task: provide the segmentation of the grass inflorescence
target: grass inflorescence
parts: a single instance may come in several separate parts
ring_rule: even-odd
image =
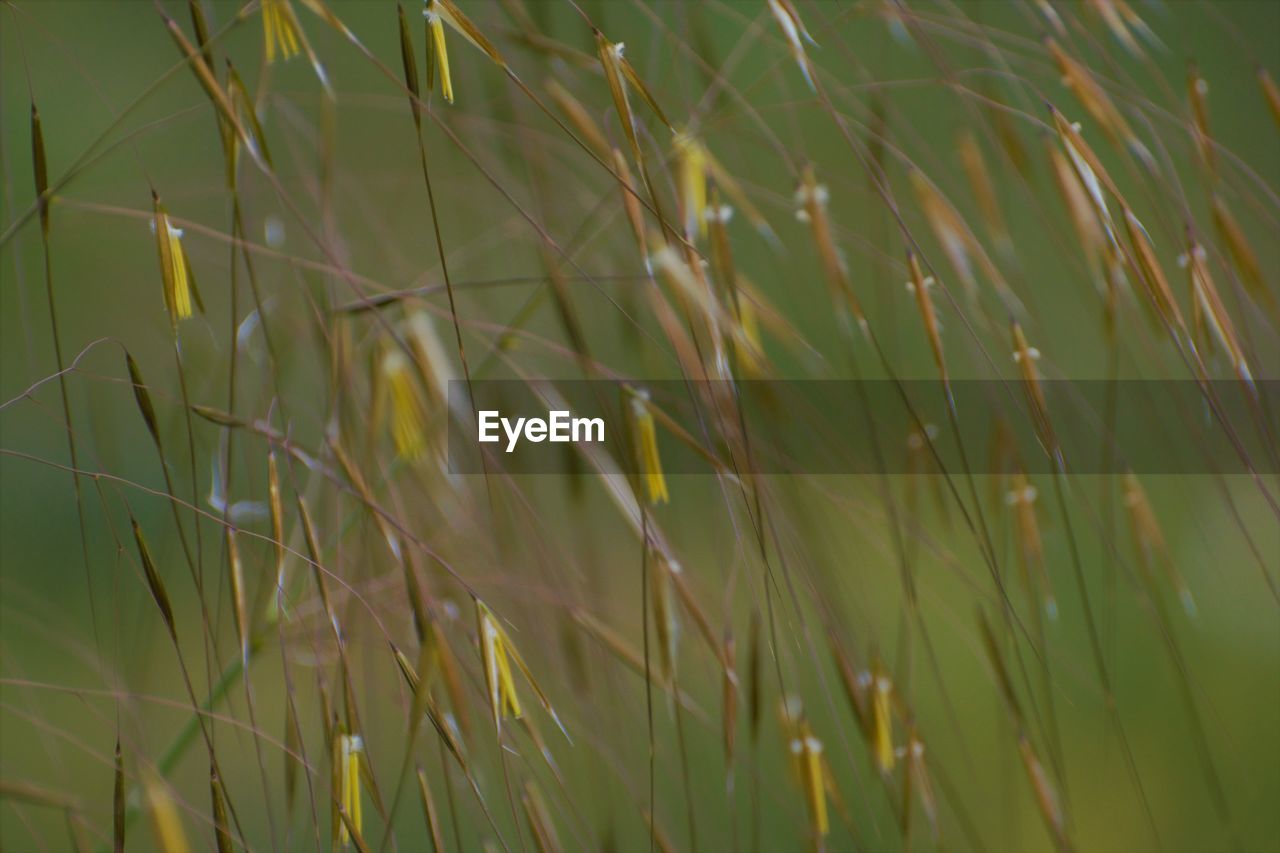
[[[760,0],[398,0],[162,0],[113,4],[2,2],[0,385],[0,848],[157,850],[1256,850],[1280,844],[1280,632],[1280,402],[1270,366],[1280,362],[1280,99],[1275,10],[1263,4]],[[617,449],[569,445],[556,476],[520,475],[486,444],[472,475],[451,464],[452,436],[476,431],[478,382],[512,380],[552,407],[583,378],[622,433]],[[1170,477],[1139,469],[1118,440],[1118,412],[1142,381],[1188,383],[1192,403],[1150,429],[1194,448],[1217,434],[1238,466]],[[813,427],[814,459],[859,445],[876,470],[858,477],[788,466],[786,441],[808,417],[755,381],[846,380],[859,423],[845,434]],[[1109,380],[1088,460],[1045,386],[1063,378]],[[901,398],[910,429],[887,430],[867,382]],[[956,384],[988,379],[991,412],[975,412]],[[1018,415],[976,442],[969,420],[995,411]],[[672,470],[682,453],[706,464],[702,476]]]

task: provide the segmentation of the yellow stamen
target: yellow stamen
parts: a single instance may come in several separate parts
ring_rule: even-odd
[[[1132,245],[1141,281],[1146,285],[1148,295],[1157,310],[1165,320],[1177,329],[1185,329],[1185,322],[1165,276],[1147,231],[1131,210],[1126,207],[1124,211],[1126,229]]]
[[[156,197],[154,203],[154,218],[152,224],[157,240],[165,301],[173,323],[191,317],[193,313],[193,301],[198,301],[198,296],[194,294],[194,283],[188,259],[181,241],[183,231],[175,226]]]
[[[178,811],[163,780],[148,772],[145,781],[145,790],[158,849],[165,853],[188,853],[190,847],[185,834]]]
[[[412,374],[408,358],[400,350],[389,350],[383,358],[382,368],[388,385],[392,411],[392,432],[398,454],[409,459],[417,458],[426,448],[426,436],[419,396]]]
[[[653,598],[653,616],[656,629],[660,665],[664,675],[669,677],[673,675],[676,663],[680,629],[679,619],[671,598],[672,574],[680,571],[679,565],[659,557],[651,575],[651,582]]]
[[[823,753],[823,744],[814,734],[805,716],[799,696],[786,697],[780,704],[780,724],[788,747],[790,763],[804,794],[814,834],[819,838],[828,834],[830,829],[826,798],[829,792],[839,802],[839,795]]]
[[[793,57],[811,89],[816,89],[813,71],[804,46],[805,41],[814,43],[790,0],[768,0],[769,9],[784,34]]]
[[[429,25],[433,46],[433,50],[440,76],[442,93],[446,101],[452,104],[454,97],[444,29],[444,21],[438,0],[432,0],[428,4],[424,13]]]
[[[1258,69],[1258,80],[1276,123],[1280,127],[1280,89],[1268,72],[1262,68]]]
[[[891,700],[892,683],[887,676],[876,675],[873,687],[873,733],[876,764],[883,774],[893,771],[895,761],[895,753],[892,739]]]
[[[686,235],[691,236],[696,232],[699,236],[706,237],[707,223],[705,216],[707,203],[707,186],[706,175],[708,164],[706,151],[702,144],[689,134],[680,133],[675,137],[674,146],[679,163],[681,198],[684,210],[685,228]]]
[[[277,50],[285,61],[300,53],[300,43],[297,20],[292,8],[287,0],[262,0],[262,10],[267,63],[274,62]]]
[[[758,316],[752,300],[744,295],[739,294],[737,299],[738,317],[743,337],[748,346],[739,346],[736,351],[739,367],[746,376],[757,377],[763,374],[764,349],[760,331]]]
[[[792,748],[797,754],[806,800],[815,833],[821,837],[829,833],[829,820],[826,801],[826,783],[823,762],[823,743],[811,733],[808,722],[802,722],[800,726],[801,737],[793,742]]]
[[[649,406],[647,393],[642,391],[630,391],[631,412],[634,423],[636,447],[641,474],[644,479],[650,503],[655,504],[669,502],[669,496],[658,447],[655,420]]]
[[[1212,218],[1221,240],[1225,245],[1247,289],[1257,298],[1274,308],[1275,304],[1271,291],[1267,289],[1258,259],[1243,230],[1223,199],[1215,194],[1212,201]]]
[[[341,735],[341,802],[351,826],[358,835],[362,835],[362,808],[360,787],[361,757],[364,748],[362,738],[358,735]],[[346,822],[341,822],[339,832],[339,843],[344,846],[350,843],[351,835]]]
[[[487,606],[477,600],[477,616],[482,659],[495,725],[500,733],[503,717],[519,718],[522,714],[508,656],[508,642],[505,634]]]

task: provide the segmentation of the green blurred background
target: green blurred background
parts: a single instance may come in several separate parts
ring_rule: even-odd
[[[111,756],[118,723],[133,754],[157,757],[191,716],[175,659],[137,567],[125,508],[137,515],[167,576],[198,695],[208,688],[195,595],[183,565],[154,450],[137,413],[122,364],[126,347],[150,382],[180,496],[191,497],[184,422],[149,219],[152,188],[180,220],[208,310],[181,330],[191,400],[221,406],[226,397],[229,251],[227,195],[213,113],[149,2],[9,2],[0,9],[4,235],[0,276],[0,779],[66,795],[83,807],[95,847],[110,829]],[[274,381],[260,336],[242,350],[240,412],[266,418],[281,388],[297,440],[314,445],[325,429],[327,368],[312,306],[327,293],[352,298],[307,233],[318,234],[373,293],[441,282],[400,72],[393,3],[333,2],[332,7],[392,78],[297,3],[299,17],[337,92],[329,113],[305,56],[261,72],[261,22],[251,13],[218,42],[263,96],[261,117],[289,204],[249,165],[242,191],[252,242],[282,229],[283,241],[256,266],[279,344]],[[808,355],[770,346],[780,376],[847,375],[807,227],[793,220],[794,179],[773,148],[818,164],[854,277],[899,375],[932,377],[932,363],[902,283],[901,246],[853,155],[788,58],[763,3],[596,2],[582,7],[626,53],[677,124],[699,106],[703,136],[773,224],[787,250],[779,254],[735,220],[735,262],[811,345]],[[859,137],[873,93],[890,104],[892,139],[979,226],[952,141],[975,120],[976,90],[1016,105],[1012,121],[1035,165],[1029,181],[987,149],[1018,253],[1016,288],[1029,307],[1028,333],[1058,377],[1106,376],[1098,297],[1066,250],[1072,237],[1043,157],[1045,111],[1028,94],[1034,88],[1085,121],[1037,43],[1045,25],[1032,3],[920,4],[928,21],[976,20],[1008,33],[996,58],[938,23],[952,84],[913,41],[895,39],[879,3],[798,3],[821,48],[812,51]],[[572,748],[542,719],[585,826],[560,832],[571,846],[645,848],[643,685],[600,657],[589,688],[570,678],[545,561],[565,560],[594,611],[640,642],[636,542],[595,489],[579,504],[557,478],[521,480],[538,518],[506,529],[510,541],[476,543],[484,499],[474,481],[457,501],[432,497],[439,478],[397,486],[416,523],[521,630],[517,639],[577,737]],[[450,34],[457,104],[432,106],[490,175],[486,177],[434,126],[428,132],[444,238],[472,353],[481,353],[545,277],[537,237],[493,184],[506,189],[624,303],[642,272],[609,180],[477,52]],[[1145,478],[1174,557],[1198,604],[1194,620],[1174,610],[1177,635],[1241,850],[1280,850],[1280,617],[1257,563],[1279,570],[1280,526],[1246,479]],[[1088,29],[1076,41],[1099,56],[1148,147],[1173,161],[1197,221],[1210,221],[1186,126],[1185,62],[1193,58],[1210,84],[1214,136],[1251,170],[1254,192],[1235,205],[1275,289],[1280,140],[1254,78],[1255,62],[1280,74],[1280,3],[1134,4],[1168,48],[1150,51],[1151,65],[1126,56],[1086,7],[1063,7]],[[784,662],[829,753],[864,849],[902,847],[885,794],[871,771],[824,652],[808,659],[803,631],[825,646],[811,597],[823,598],[854,645],[895,658],[902,603],[882,506],[870,481],[830,477],[785,484],[785,549],[800,555],[804,608],[779,623],[793,647]],[[912,698],[930,745],[989,850],[1049,848],[977,636],[975,606],[993,607],[988,577],[959,523],[925,507],[917,554],[921,605],[955,709],[948,712],[922,660]],[[1211,803],[1175,669],[1148,608],[1125,577],[1104,622],[1119,705],[1164,850],[1231,849]],[[704,850],[748,845],[757,812],[760,850],[803,849],[804,803],[785,770],[770,690],[759,747],[742,730],[735,809],[726,808],[718,716],[719,671],[691,653],[683,677],[710,717],[688,723],[692,791],[684,790],[670,716],[658,707],[658,811],[676,845],[686,849],[685,802],[695,802]],[[1068,772],[1072,836],[1084,850],[1140,850],[1154,846],[1100,696],[1070,574],[1064,526],[1045,520],[1045,548],[1065,614],[1049,631]],[[302,801],[282,820],[281,655],[275,649],[253,665],[268,782],[261,781],[241,690],[233,690],[218,735],[227,777],[254,848],[328,846],[322,737],[310,744],[321,810],[318,839]],[[711,613],[720,614],[727,566],[752,565],[716,481],[680,476],[658,519]],[[83,482],[90,566],[85,580],[57,386],[31,174],[28,112],[39,104],[53,180],[80,166],[55,193],[51,250],[60,326],[82,467],[105,476]],[[354,612],[351,639],[371,754],[381,757],[390,789],[403,736],[403,692],[379,629]],[[405,637],[406,614],[371,524],[333,506],[327,543],[395,635]],[[531,85],[560,78],[621,144],[600,73],[520,48],[502,3],[465,5]],[[635,376],[673,376],[673,364],[642,344],[601,291],[577,279],[572,291],[596,359]],[[66,849],[62,814],[9,796],[0,801],[0,848]],[[563,338],[551,301],[542,302],[516,355],[529,374],[576,377],[575,363],[538,344]],[[304,731],[319,731],[309,652],[320,632],[307,626],[290,634]],[[546,34],[591,56],[590,33],[570,6],[526,3]],[[1142,327],[1121,367],[1126,376],[1180,376],[1178,362]],[[221,593],[214,621],[223,659],[235,657],[217,527],[204,524],[204,554]],[[1095,130],[1088,135],[1154,224],[1176,220],[1164,191],[1144,192]],[[197,742],[169,780],[195,813],[207,813],[207,772]],[[956,316],[943,314],[957,375],[987,377],[991,368]],[[244,441],[235,460],[236,498],[264,499],[263,445]],[[1097,607],[1107,583],[1108,549],[1082,519],[1081,554]],[[500,825],[514,839],[496,758],[477,746],[477,767]],[[195,494],[207,496],[220,432],[196,423]],[[406,795],[395,826],[401,850],[422,849],[426,839],[417,805]],[[735,93],[703,102],[708,82],[686,46],[723,67]],[[460,806],[462,845],[474,850],[492,833],[472,800]],[[1153,228],[1168,275],[1179,282],[1177,232]],[[271,562],[264,542],[244,545],[255,589]],[[1275,327],[1256,322],[1260,365],[1276,364]],[[725,604],[743,652],[750,601]],[[985,347],[1004,354],[1003,327],[976,324]],[[213,843],[209,826],[189,815],[186,826],[198,850]],[[972,846],[944,806],[948,850]],[[234,19],[237,4],[207,3],[218,29]],[[1072,497],[1087,507],[1100,484],[1080,477]],[[378,331],[370,322],[354,331],[354,346],[370,350]],[[263,790],[278,802],[274,832],[260,803]],[[903,200],[911,193],[899,162],[889,174]],[[854,849],[846,829],[837,824],[828,847]],[[148,849],[152,836],[139,823],[129,849]],[[465,595],[443,593],[470,627]],[[186,4],[160,3],[188,30]],[[908,200],[908,222],[923,236],[928,226]],[[618,762],[633,790],[600,768]],[[1014,96],[1002,72],[1032,83]],[[752,772],[760,777],[758,808],[748,798]],[[1007,524],[996,522],[1001,549],[1011,549]]]

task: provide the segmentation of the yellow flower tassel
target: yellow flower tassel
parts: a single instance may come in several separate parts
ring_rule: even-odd
[[[152,229],[156,235],[161,269],[164,297],[171,321],[175,326],[179,320],[190,318],[193,314],[193,304],[203,310],[188,259],[181,240],[183,230],[175,226],[157,196],[153,194],[154,217],[152,223]]]
[[[820,836],[826,836],[829,832],[829,819],[827,809],[825,775],[823,764],[823,743],[813,735],[807,721],[801,721],[799,728],[799,736],[792,744],[792,751],[796,756],[800,771],[807,804],[815,833]]]
[[[429,69],[433,58],[440,74],[442,93],[446,101],[452,105],[454,98],[441,5],[437,0],[429,0],[424,12],[429,31],[428,54]]]
[[[262,10],[266,55],[267,63],[274,62],[277,50],[285,61],[300,53],[300,43],[297,20],[292,8],[287,0],[262,0]]]
[[[823,742],[814,735],[811,725],[805,717],[799,697],[791,696],[784,700],[780,707],[780,723],[787,741],[792,770],[795,774],[803,792],[814,835],[819,839],[829,834],[830,826],[827,797],[832,796],[839,807],[839,795],[824,755]]]
[[[525,681],[542,707],[568,739],[568,733],[557,714],[518,651],[489,608],[477,599],[476,608],[480,649],[490,703],[497,733],[501,735],[501,722],[504,717],[517,718],[522,717],[522,708],[515,687],[512,664],[521,672]]]
[[[477,601],[478,626],[484,671],[496,728],[501,731],[501,720],[505,717],[517,719],[523,716],[515,686],[508,655],[509,644],[504,632],[487,606]]]
[[[654,416],[649,407],[649,398],[646,391],[629,390],[631,412],[634,423],[634,434],[641,474],[645,482],[650,504],[667,503],[670,499],[659,453]]]
[[[878,673],[873,676],[873,701],[872,705],[873,715],[873,745],[875,762],[882,773],[889,773],[893,770],[895,762],[895,752],[892,739],[891,705],[892,683],[887,676]]]
[[[409,359],[398,348],[387,351],[383,359],[382,368],[387,384],[391,403],[392,433],[398,454],[407,459],[414,459],[421,455],[426,445],[426,434],[419,396],[412,373]]]
[[[705,215],[707,206],[707,187],[706,174],[708,166],[706,150],[698,140],[686,133],[677,133],[674,142],[674,147],[679,164],[681,199],[684,211],[684,225],[686,237],[692,238],[695,233],[704,238],[707,232],[707,223]]]
[[[341,803],[348,820],[339,822],[338,842],[344,847],[351,843],[351,833],[348,827],[348,822],[358,836],[362,836],[362,809],[360,785],[361,758],[364,748],[362,738],[358,735],[344,735],[340,735],[340,747]]]
[[[165,782],[153,773],[147,771],[144,775],[144,788],[158,849],[165,853],[187,853],[191,849],[184,830],[178,810],[170,794]]]

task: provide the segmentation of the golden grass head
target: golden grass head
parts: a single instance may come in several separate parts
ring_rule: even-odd
[[[428,29],[428,65],[438,71],[441,85],[441,92],[445,100],[452,105],[454,101],[454,92],[445,31],[445,13],[443,5],[437,0],[427,0],[423,13]],[[428,71],[429,86],[432,78],[432,71]]]
[[[345,849],[352,844],[353,835],[360,838],[363,834],[363,814],[361,782],[364,743],[361,735],[341,733],[338,737],[337,759],[339,771],[340,785],[337,793],[342,811],[338,826],[337,843]]]
[[[511,668],[510,655],[513,649],[506,634],[488,607],[478,600],[476,600],[477,622],[481,656],[495,727],[500,735],[503,718],[519,719],[523,715]]]
[[[878,668],[873,669],[870,689],[872,700],[872,742],[873,754],[876,765],[882,774],[892,773],[895,765],[896,755],[893,739],[893,684],[889,676]]]
[[[813,67],[806,51],[805,44],[817,45],[807,30],[796,8],[790,0],[768,0],[768,9],[781,30],[794,60],[798,66],[810,88],[816,91],[815,75]]]
[[[167,785],[154,771],[146,771],[144,775],[144,784],[147,806],[157,846],[161,853],[187,853],[191,850],[178,809]]]
[[[386,351],[382,358],[381,369],[391,406],[391,429],[397,453],[407,459],[416,459],[425,452],[427,445],[425,417],[422,400],[409,358],[397,347],[393,346]]]
[[[192,317],[194,308],[199,307],[203,312],[203,306],[196,288],[195,279],[182,239],[185,231],[175,225],[157,195],[153,194],[153,215],[151,226],[156,237],[161,270],[164,299],[172,324],[176,327],[179,321]]]
[[[286,61],[299,54],[301,50],[300,30],[296,15],[289,0],[261,0],[261,10],[264,34],[265,54],[268,63],[274,62],[277,54]]]
[[[628,388],[625,393],[640,474],[649,500],[652,504],[667,503],[670,498],[660,455],[655,420],[648,393],[641,389]]]

